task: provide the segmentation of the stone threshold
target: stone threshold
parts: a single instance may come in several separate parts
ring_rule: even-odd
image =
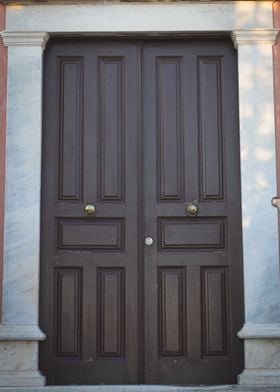
[[[0,392],[72,392],[208,392],[249,392],[273,392],[280,391],[280,386],[264,385],[260,386],[248,385],[245,386],[237,385],[209,386],[204,385],[200,386],[177,386],[143,385],[106,385],[84,386],[56,386],[34,387],[0,387]]]

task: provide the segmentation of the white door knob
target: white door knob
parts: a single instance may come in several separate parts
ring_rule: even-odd
[[[149,246],[153,244],[154,241],[153,240],[151,237],[146,237],[145,240],[145,245]]]

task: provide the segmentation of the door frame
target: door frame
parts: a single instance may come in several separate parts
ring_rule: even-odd
[[[272,377],[268,370],[276,339],[280,342],[280,308],[279,299],[277,214],[270,204],[271,198],[276,195],[276,179],[272,49],[278,32],[273,26],[271,1],[263,2],[246,1],[234,2],[197,3],[93,4],[61,4],[57,1],[44,4],[8,5],[6,31],[1,34],[8,49],[8,90],[5,200],[3,304],[3,319],[0,328],[0,345],[7,345],[7,341],[15,342],[16,351],[25,357],[24,369],[33,373],[27,381],[14,359],[9,365],[10,377],[2,375],[0,385],[23,385],[23,379],[31,385],[43,385],[45,380],[38,371],[38,344],[45,336],[38,326],[39,288],[41,154],[43,50],[49,37],[56,34],[67,36],[119,34],[120,36],[138,33],[146,35],[171,34],[230,34],[238,51],[241,176],[244,279],[245,303],[245,324],[239,335],[245,342],[246,368],[240,378],[240,383],[269,383]],[[280,365],[273,364],[275,383],[280,383]],[[258,360],[252,359],[250,354],[258,351]],[[260,231],[260,225],[269,229]]]

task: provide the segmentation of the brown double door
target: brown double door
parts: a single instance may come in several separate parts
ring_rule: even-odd
[[[50,384],[117,384],[137,383],[164,384],[206,384],[235,383],[237,374],[242,370],[243,359],[242,342],[236,337],[243,319],[241,243],[237,81],[236,54],[228,39],[210,40],[69,40],[51,41],[45,55],[41,262],[40,324],[48,339],[40,346],[40,366]],[[190,202],[199,209],[193,218],[185,212]],[[86,204],[95,205],[94,215],[85,215]]]

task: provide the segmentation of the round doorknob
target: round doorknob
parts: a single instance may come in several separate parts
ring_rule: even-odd
[[[190,216],[190,217],[194,217],[198,215],[198,210],[199,212],[197,204],[193,203],[188,203],[185,210],[186,214]]]
[[[280,198],[276,196],[277,197],[274,197],[271,201],[272,206],[273,206],[279,209],[280,211]]]
[[[154,241],[153,241],[152,237],[146,237],[145,240],[145,245],[150,246],[152,245]]]
[[[84,208],[85,215],[89,216],[93,215],[96,211],[96,207],[92,204],[86,204]]]

